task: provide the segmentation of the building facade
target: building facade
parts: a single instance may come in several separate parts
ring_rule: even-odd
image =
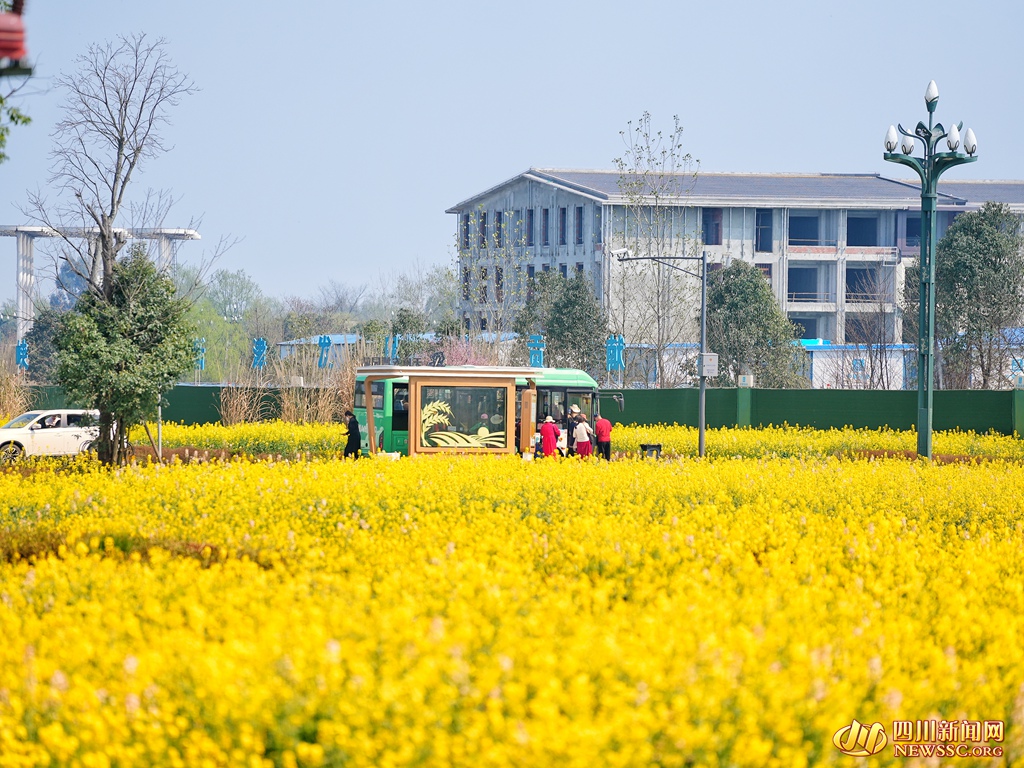
[[[785,313],[803,328],[803,337],[841,344],[897,343],[902,339],[902,317],[899,304],[905,267],[918,257],[921,239],[920,187],[917,182],[886,178],[876,174],[764,174],[702,173],[682,177],[673,195],[660,195],[648,205],[623,183],[618,171],[531,169],[453,206],[447,212],[457,216],[461,287],[460,313],[468,331],[509,330],[509,321],[528,296],[530,278],[543,271],[586,274],[607,312],[614,318],[625,303],[642,301],[615,287],[623,269],[622,257],[654,253],[649,232],[644,236],[643,227],[658,219],[658,236],[672,242],[669,252],[692,255],[705,249],[712,265],[740,259],[760,267]],[[957,213],[979,209],[986,201],[1005,203],[1024,216],[1024,181],[949,181],[939,184],[938,233],[940,238]],[[632,341],[629,322],[616,329]]]

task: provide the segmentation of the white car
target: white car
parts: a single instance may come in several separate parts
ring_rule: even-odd
[[[86,450],[99,435],[99,412],[94,410],[57,409],[29,411],[19,416],[0,427],[0,462],[6,462],[23,456],[58,455],[70,455]]]

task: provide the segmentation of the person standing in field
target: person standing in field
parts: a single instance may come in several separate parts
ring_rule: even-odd
[[[573,431],[575,450],[576,455],[583,457],[587,457],[592,455],[592,437],[594,432],[588,422],[585,414],[581,412],[578,414],[576,423]]]
[[[611,422],[599,413],[594,426],[594,436],[596,441],[597,449],[596,453],[598,457],[610,461],[611,453],[611,436],[612,426]]]
[[[360,425],[353,412],[347,410],[344,415],[347,423],[348,435],[344,455],[345,459],[351,456],[356,460],[359,458],[361,447]]]
[[[556,452],[557,448],[557,441],[562,432],[549,414],[544,420],[540,427],[541,443],[542,455],[546,457],[550,456]]]

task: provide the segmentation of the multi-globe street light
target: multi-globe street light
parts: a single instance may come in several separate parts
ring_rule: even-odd
[[[935,274],[937,189],[939,177],[949,168],[976,160],[977,143],[972,129],[967,129],[962,140],[965,153],[960,153],[962,122],[945,129],[941,123],[932,124],[939,96],[935,80],[928,84],[925,95],[928,124],[919,121],[912,134],[902,127],[889,126],[884,142],[884,160],[911,167],[921,179],[921,239],[919,263],[920,285],[918,356],[917,376],[918,380],[918,455],[932,458],[932,426],[935,326]],[[923,144],[922,158],[913,156],[918,138]],[[937,144],[945,138],[948,152],[936,152]]]

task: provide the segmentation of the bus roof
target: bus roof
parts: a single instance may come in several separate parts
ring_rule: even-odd
[[[450,366],[440,367],[418,366],[364,366],[357,369],[356,374],[357,381],[365,380],[367,376],[384,377],[390,380],[408,381],[408,376],[433,376],[453,378],[497,378],[515,376],[517,385],[525,386],[528,380],[534,380],[538,386],[557,386],[591,388],[597,388],[597,382],[583,370],[568,368],[505,367],[501,366]]]

